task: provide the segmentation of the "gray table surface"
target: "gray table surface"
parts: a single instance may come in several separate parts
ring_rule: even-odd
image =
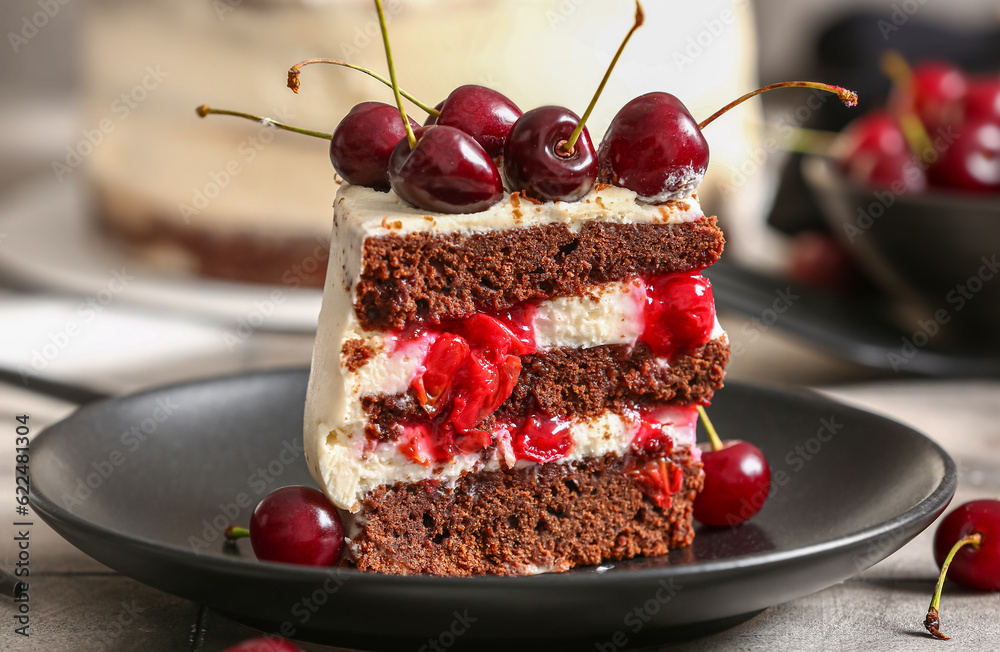
[[[945,630],[955,638],[950,644],[930,639],[920,627],[937,572],[931,553],[932,527],[885,561],[847,581],[810,596],[768,609],[753,619],[727,631],[692,642],[674,645],[664,640],[663,650],[739,650],[762,649],[819,650],[942,650],[949,644],[967,650],[1000,650],[1000,593],[981,594],[948,584],[942,610]],[[13,633],[11,601],[0,599],[0,650],[219,650],[255,635],[254,631],[195,603],[149,588],[90,559],[38,521],[32,532],[32,635],[28,640]],[[962,472],[956,504],[969,499],[1000,496],[1000,382],[903,379],[882,376],[842,362],[772,331],[731,364],[731,378],[819,386],[831,396],[909,423],[938,441],[956,459]],[[227,369],[255,369],[307,363],[312,337],[258,333],[236,360],[227,359]],[[0,389],[0,423],[11,423],[14,413],[32,413],[34,432],[72,411],[73,406],[5,386]],[[95,373],[93,383],[105,390],[120,393],[183,377],[208,375],[220,362],[205,359],[152,375],[144,368],[107,378]],[[16,551],[10,534],[3,529],[0,558],[9,569]],[[0,486],[13,486],[11,464],[0,465]],[[739,333],[739,317],[722,318],[730,333]],[[303,643],[305,650],[334,649]]]

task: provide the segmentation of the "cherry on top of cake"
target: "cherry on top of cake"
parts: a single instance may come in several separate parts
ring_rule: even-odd
[[[614,118],[596,150],[585,125],[629,39],[644,22],[643,8],[637,0],[634,21],[615,54],[582,118],[563,106],[544,106],[523,113],[509,98],[485,86],[463,85],[432,108],[398,86],[381,0],[375,0],[390,79],[354,64],[332,59],[308,59],[293,66],[288,73],[288,86],[297,93],[301,67],[318,62],[348,67],[369,74],[392,88],[397,106],[368,101],[354,107],[332,134],[302,129],[243,112],[197,107],[198,115],[227,114],[261,121],[276,127],[331,140],[330,155],[335,171],[348,182],[381,191],[392,190],[407,203],[429,212],[443,214],[468,214],[486,211],[513,190],[539,202],[577,202],[601,182],[635,191],[638,202],[658,204],[692,195],[704,176],[709,162],[709,148],[701,130],[729,109],[763,92],[781,87],[807,87],[834,93],[849,107],[857,104],[857,94],[846,89],[821,83],[799,81],[770,84],[742,96],[699,123],[693,118],[681,100],[666,92],[650,92],[628,102]],[[404,97],[430,116],[421,128],[406,115]]]

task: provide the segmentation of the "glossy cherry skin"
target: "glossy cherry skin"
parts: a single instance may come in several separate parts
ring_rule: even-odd
[[[249,527],[251,543],[258,560],[316,566],[332,566],[339,560],[344,543],[343,526],[338,512],[326,496],[318,490],[303,486],[287,486],[272,491],[254,508]]]
[[[244,641],[238,644],[225,649],[223,652],[302,652],[301,648],[298,647],[289,640],[273,636],[263,636]]]
[[[660,92],[653,92],[635,98],[624,106],[613,119],[601,143],[598,153],[601,180],[635,191],[643,201],[659,203],[691,194],[700,184],[709,163],[709,147],[697,124],[681,101],[671,94]]]
[[[509,132],[522,113],[516,105],[501,93],[480,85],[464,85],[453,90],[442,104],[437,106],[441,112],[435,124],[457,128],[470,135],[478,142],[491,158],[496,158],[502,153]]]
[[[562,148],[579,123],[579,117],[567,109],[556,106],[545,106],[530,110],[520,117],[511,130],[504,150],[503,165],[506,176],[514,191],[524,190],[528,196],[541,201],[577,201],[589,192],[596,182],[598,170],[597,156],[586,126],[569,154]]]
[[[1000,121],[1000,79],[990,77],[969,80],[968,92],[965,97],[965,120],[991,119]]]
[[[941,153],[941,157],[928,171],[929,179],[933,186],[977,192],[995,192],[1000,189],[1000,119],[975,119],[966,122],[958,128],[958,138]]]
[[[707,525],[720,526],[733,525],[744,522],[760,511],[770,491],[770,468],[762,452],[755,446],[747,442],[735,440],[723,442],[723,448],[714,452],[708,444],[700,444],[705,477],[704,489],[697,495],[694,504],[694,518]]]
[[[349,183],[372,188],[384,192],[390,189],[387,167],[393,149],[401,138],[405,138],[405,130],[397,108],[380,102],[363,102],[353,107],[333,132],[330,147],[330,158],[336,172]],[[418,125],[411,120],[411,124],[415,129]]]
[[[945,517],[938,526],[934,542],[934,553],[937,564],[941,566],[950,550],[957,541],[975,532],[980,532],[984,536],[980,546],[965,545],[956,554],[949,568],[948,577],[965,587],[988,591],[1000,591],[1000,499],[970,501],[960,506]]]
[[[405,201],[421,209],[451,214],[480,212],[496,203],[505,193],[498,170],[490,157],[471,136],[455,128],[438,124],[416,129],[417,145],[411,150],[405,137],[396,145],[390,157],[388,169],[392,189]]]

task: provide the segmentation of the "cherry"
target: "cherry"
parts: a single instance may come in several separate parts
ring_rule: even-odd
[[[564,148],[581,119],[568,109],[556,106],[544,106],[528,111],[518,120],[511,132],[504,151],[504,172],[513,190],[524,190],[528,196],[541,201],[577,201],[589,192],[596,183],[598,166],[596,153],[586,127],[569,152]]]
[[[443,100],[437,104],[434,108],[435,113],[429,113],[422,126],[429,126],[437,123],[437,119],[440,114],[440,112],[446,102]]]
[[[303,486],[293,485],[277,489],[268,494],[253,511],[249,529],[230,526],[226,531],[227,540],[249,536],[254,551],[259,560],[314,566],[332,566],[339,560],[344,543],[343,527],[339,513],[324,494],[317,490]]]
[[[794,238],[789,275],[793,280],[816,287],[836,291],[847,291],[852,289],[860,282],[861,274],[847,249],[830,234],[818,232],[804,232]]]
[[[962,125],[955,141],[941,153],[941,157],[928,171],[930,181],[934,186],[978,192],[994,192],[1000,189],[1000,119],[978,118],[967,121]]]
[[[971,501],[959,506],[941,521],[935,534],[934,547],[935,559],[941,570],[924,624],[928,631],[935,637],[945,640],[950,639],[939,631],[940,623],[938,615],[941,593],[945,578],[950,571],[952,580],[966,587],[986,591],[1000,591],[1000,499]]]
[[[715,305],[710,282],[698,273],[679,273],[653,277],[647,281],[645,324],[639,340],[649,345],[656,355],[669,358],[675,351],[692,349],[707,343],[715,323]]]
[[[290,641],[286,639],[273,636],[263,636],[244,641],[236,645],[227,648],[222,652],[302,652],[302,650]]]
[[[641,5],[637,0],[634,21],[611,61],[582,118],[564,107],[546,106],[531,110],[519,118],[511,131],[504,152],[504,172],[515,191],[524,191],[528,196],[541,201],[577,201],[589,192],[596,183],[598,169],[597,156],[585,125],[606,85],[615,66],[630,38],[644,22],[644,13]]]
[[[835,148],[841,169],[852,181],[865,186],[879,188],[901,188],[905,192],[922,192],[926,187],[926,176],[922,167],[917,164],[897,119],[883,112],[874,111],[851,122],[837,139]]]
[[[491,159],[502,155],[509,134],[516,121],[521,117],[522,113],[514,103],[501,93],[480,85],[464,85],[453,90],[446,99],[435,108],[441,112],[432,123],[456,128],[470,135],[486,152]],[[432,115],[425,124],[431,124]]]
[[[393,149],[407,135],[396,107],[379,102],[363,102],[353,107],[333,132],[330,145],[330,157],[334,168],[340,176],[350,183],[383,191],[389,191],[388,162]],[[410,119],[411,126],[417,128],[417,124]]]
[[[534,414],[527,418],[514,434],[513,443],[514,452],[518,459],[525,459],[540,463],[548,463],[567,457],[572,447],[572,440],[570,434],[570,423],[557,417],[545,417]]]
[[[435,341],[429,350],[423,364],[425,371],[416,378],[412,384],[418,401],[429,415],[435,416],[449,399],[451,387],[456,373],[466,362],[470,353],[470,348],[465,338],[449,333],[445,333]]]
[[[698,187],[706,171],[709,159],[709,147],[696,122],[679,99],[666,92],[651,92],[631,100],[614,117],[601,143],[598,153],[601,179],[634,191],[644,202],[659,203],[689,195]]]
[[[848,107],[857,104],[857,94],[844,88],[813,82],[794,81],[768,85],[743,95],[699,123],[695,122],[688,110],[678,98],[666,92],[652,92],[634,99],[625,105],[613,119],[598,150],[601,180],[635,191],[644,202],[660,203],[690,195],[700,184],[709,163],[709,147],[701,132],[709,124],[732,108],[761,93],[778,88],[793,87],[807,87],[836,93]]]
[[[969,79],[968,91],[965,97],[965,120],[989,119],[1000,120],[1000,79],[992,77]]]
[[[663,429],[663,424],[648,417],[648,415],[641,418],[639,429],[633,439],[631,445],[632,452],[639,456],[648,458],[669,456],[673,450],[673,440]]]
[[[961,70],[950,64],[938,61],[926,61],[913,68],[909,84],[904,84],[898,96],[894,101],[897,111],[907,112],[914,111],[928,131],[932,131],[951,125],[957,125],[962,119],[963,101],[968,90],[968,84]]]
[[[902,131],[896,118],[882,111],[872,111],[848,123],[838,138],[836,146],[838,158],[843,165],[849,165],[861,157],[871,157],[898,156],[908,153],[907,144]]]
[[[702,406],[698,406],[698,411],[711,441],[710,445],[698,445],[701,451],[705,477],[704,487],[694,500],[694,518],[707,525],[719,526],[739,524],[751,518],[762,508],[770,491],[770,468],[764,455],[756,446],[744,441],[720,441]]]
[[[405,138],[398,143],[391,154],[389,165],[389,177],[392,188],[403,200],[422,209],[444,213],[470,213],[482,211],[496,203],[505,193],[498,170],[488,155],[471,136],[453,127],[433,125],[419,128],[413,133],[416,139],[413,145]]]
[[[662,456],[652,459],[640,459],[631,461],[626,468],[626,473],[640,489],[662,509],[669,509],[672,505],[672,496],[682,489],[684,477],[683,470],[671,461]]]

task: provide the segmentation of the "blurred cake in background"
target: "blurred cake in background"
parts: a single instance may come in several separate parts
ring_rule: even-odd
[[[95,216],[111,236],[151,263],[187,273],[259,283],[321,285],[337,186],[325,142],[236,119],[199,120],[193,109],[201,104],[242,110],[329,133],[354,104],[370,99],[392,103],[391,91],[361,73],[327,66],[305,69],[299,96],[284,87],[288,66],[308,57],[333,57],[384,72],[385,62],[375,13],[371,0],[153,0],[141,3],[101,0],[90,4],[84,30],[85,124],[111,126],[86,162],[86,176],[95,199]],[[432,106],[462,83],[484,84],[505,93],[524,110],[544,104],[560,104],[581,112],[619,41],[622,26],[630,17],[631,0],[596,2],[477,0],[385,0],[397,69],[402,86]],[[700,119],[755,86],[756,48],[751,7],[722,0],[708,0],[691,7],[657,2],[647,8],[647,22],[658,27],[636,35],[588,125],[596,139],[627,99],[656,89],[674,93]],[[760,114],[755,108],[726,115],[708,129],[713,164],[699,193],[710,211],[731,215],[737,223],[760,211],[767,194],[756,173],[746,176],[745,165]],[[738,240],[740,228],[727,227]]]

